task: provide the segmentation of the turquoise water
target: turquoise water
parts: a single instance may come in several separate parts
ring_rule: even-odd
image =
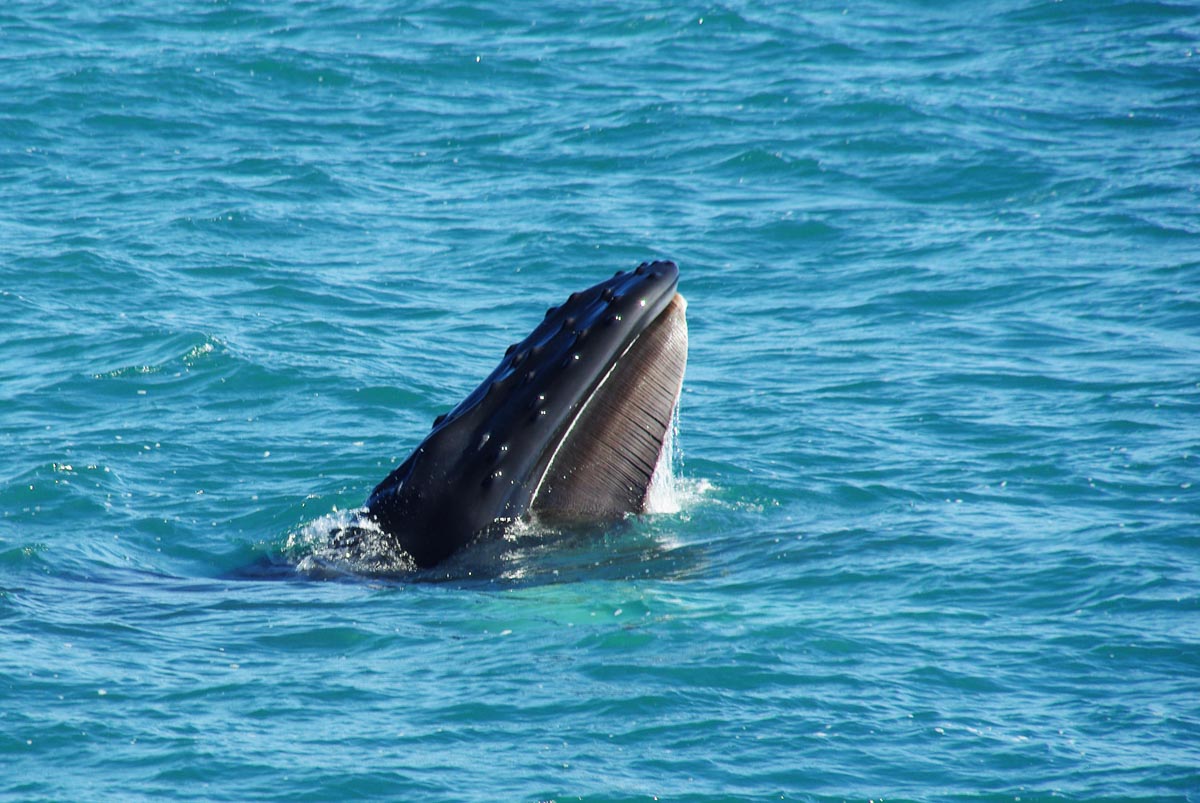
[[[569,3],[141,3],[7,3],[0,16],[0,796],[9,799],[786,800],[1200,800],[1200,11],[1185,2],[800,3],[600,6]],[[655,256],[679,262],[692,345],[679,418],[674,511],[591,532],[527,534],[504,549],[482,550],[446,576],[383,580],[304,570],[324,537],[519,338],[569,293]]]

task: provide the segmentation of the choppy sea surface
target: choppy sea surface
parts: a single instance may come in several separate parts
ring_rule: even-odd
[[[17,2],[0,8],[0,797],[16,800],[936,800],[1200,800],[1200,9],[1187,1],[658,3],[122,2]],[[692,335],[667,510],[590,532],[526,533],[440,573],[382,578],[311,569],[322,540],[543,315],[569,293],[652,257],[678,261]]]

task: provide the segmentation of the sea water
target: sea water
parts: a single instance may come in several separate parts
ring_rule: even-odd
[[[13,800],[955,800],[1200,800],[1200,11],[1190,2],[739,2],[683,4],[301,2],[17,2],[0,8],[0,793]],[[670,503],[613,527],[516,535],[472,552],[452,574],[384,577],[311,568],[325,536],[502,357],[564,296],[651,257],[677,260],[692,329]]]

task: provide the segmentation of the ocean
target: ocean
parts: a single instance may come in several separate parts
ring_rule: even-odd
[[[111,4],[15,1],[0,12],[0,798],[11,800],[883,801],[1200,801],[1200,8],[1189,2],[1081,0],[651,3],[125,1]],[[542,316],[571,293],[651,258],[676,260],[690,320],[690,355],[677,417],[667,504],[617,524],[549,535],[532,529],[442,571],[382,577],[313,564],[334,529]]]

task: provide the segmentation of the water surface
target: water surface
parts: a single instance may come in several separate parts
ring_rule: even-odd
[[[944,8],[922,2],[586,6],[575,4],[229,3],[9,4],[0,13],[0,752],[0,796],[16,799],[849,800],[1200,800],[1200,157],[1200,14],[1186,2],[985,2]],[[691,353],[679,418],[678,509],[601,530],[532,537],[472,554],[452,577],[373,579],[299,571],[329,523],[345,515],[553,304],[618,270],[655,257],[677,260],[689,306]]]

